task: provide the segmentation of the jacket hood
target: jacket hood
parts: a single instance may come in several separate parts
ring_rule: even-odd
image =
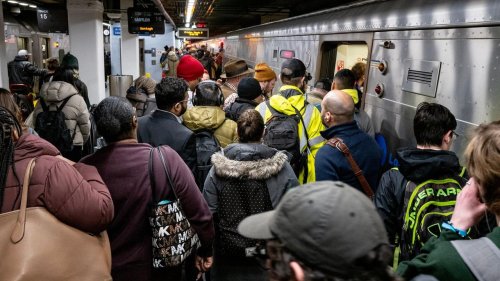
[[[186,112],[183,116],[183,121],[185,126],[191,130],[195,131],[203,129],[214,130],[221,126],[225,120],[225,112],[221,108],[214,106],[194,106],[186,111]]]
[[[458,158],[454,152],[442,150],[435,150],[411,148],[404,148],[397,151],[397,158],[399,162],[399,171],[403,174],[406,179],[416,182],[421,182],[430,179],[439,179],[460,174],[461,168]]]
[[[78,94],[78,90],[72,85],[66,82],[60,81],[55,81],[43,84],[40,92],[40,96],[47,102],[58,102],[74,94]]]
[[[260,144],[231,144],[224,151],[224,155],[220,153],[214,154],[211,159],[217,176],[228,178],[243,178],[253,180],[264,180],[276,175],[282,170],[284,166],[289,160],[288,156],[284,153]]]
[[[15,144],[15,160],[17,161],[29,158],[40,157],[38,156],[47,155],[56,156],[60,154],[60,153],[56,147],[41,138],[31,134],[25,133],[21,137]]]
[[[346,93],[353,98],[354,104],[357,104],[359,100],[359,98],[358,93],[356,89],[343,89],[342,91]]]
[[[294,107],[300,111],[305,107],[305,98],[298,89],[299,88],[294,89],[290,88],[284,91],[293,91],[298,94],[290,96],[287,98],[281,94],[284,87],[293,87],[291,86],[283,86],[280,90],[280,94],[272,96],[269,100],[271,106],[279,112],[287,115],[291,115],[296,113]]]

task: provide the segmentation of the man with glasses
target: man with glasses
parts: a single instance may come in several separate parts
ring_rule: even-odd
[[[457,155],[450,150],[454,139],[457,122],[454,116],[447,108],[440,104],[423,102],[417,108],[413,123],[413,128],[416,141],[416,147],[400,148],[397,152],[396,157],[400,166],[384,173],[380,181],[375,197],[375,204],[384,222],[390,241],[400,248],[398,262],[410,259],[419,253],[421,245],[433,236],[439,236],[441,222],[451,215],[453,211],[457,194],[466,182],[464,176],[465,170],[460,165]],[[422,232],[416,229],[416,224]],[[413,238],[414,233],[419,235]]]
[[[267,266],[269,270],[269,280],[294,280],[298,281],[307,280],[356,280],[389,281],[396,280],[387,264],[391,257],[390,248],[383,224],[372,203],[363,193],[342,182],[323,181],[297,187],[288,191],[277,206],[275,210],[253,215],[244,219],[238,226],[238,232],[245,237],[258,240],[265,240],[266,250],[258,249],[254,251],[260,255],[265,253],[267,257]]]
[[[182,124],[182,115],[187,111],[189,98],[188,91],[188,87],[184,80],[178,78],[166,77],[161,80],[161,82],[156,85],[155,92],[156,103],[158,108],[149,115],[139,118],[138,135],[138,141],[142,143],[148,143],[155,147],[162,145],[168,145],[178,153],[190,169],[195,173],[197,160],[196,149],[196,141],[194,133]]]

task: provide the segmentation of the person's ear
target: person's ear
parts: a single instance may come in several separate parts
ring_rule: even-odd
[[[292,280],[297,281],[304,281],[305,279],[305,275],[304,271],[300,265],[295,261],[291,261],[289,264],[291,271],[292,276]]]
[[[136,116],[134,115],[132,119],[132,128],[135,128],[133,129],[137,128],[138,124],[138,120]]]

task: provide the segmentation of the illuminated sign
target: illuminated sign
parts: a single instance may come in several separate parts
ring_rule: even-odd
[[[295,52],[290,50],[281,50],[280,53],[280,58],[291,59],[295,57]]]
[[[177,37],[181,38],[200,39],[208,39],[209,37],[209,30],[205,28],[195,28],[197,29],[189,28],[179,28]]]
[[[161,13],[150,10],[145,10],[133,8],[127,8],[128,22],[128,32],[131,34],[139,34],[143,35],[156,34],[165,34],[165,28],[163,16]]]

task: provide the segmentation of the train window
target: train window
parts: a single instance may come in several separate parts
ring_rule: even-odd
[[[320,77],[333,79],[333,78],[337,71],[347,68],[351,69],[356,63],[361,62],[366,64],[368,56],[368,45],[364,42],[323,42],[321,50],[322,54],[321,61]]]

